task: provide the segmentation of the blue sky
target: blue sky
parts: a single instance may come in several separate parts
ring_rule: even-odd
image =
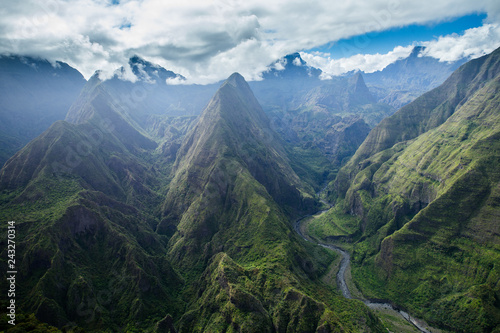
[[[463,15],[428,20],[418,24],[410,24],[401,26],[395,25],[381,31],[374,31],[374,29],[367,33],[346,38],[342,38],[301,52],[302,57],[309,65],[321,69],[325,78],[359,70],[368,73],[381,70],[395,61],[406,58],[411,52],[414,46],[425,46],[425,50],[422,55],[432,57],[442,61],[451,62],[463,59],[472,59],[491,52],[500,46],[500,25],[496,16],[485,12],[477,11]]]
[[[438,37],[453,34],[463,34],[465,30],[482,26],[484,21],[487,17],[487,13],[479,13],[433,22],[428,22],[425,24],[414,24],[407,26],[398,28],[394,28],[379,32],[373,32],[333,42],[304,51],[311,52],[317,51],[330,54],[332,58],[341,58],[348,57],[360,53],[365,54],[386,53],[393,50],[397,46],[403,46],[415,44],[424,41],[429,41],[437,39]]]

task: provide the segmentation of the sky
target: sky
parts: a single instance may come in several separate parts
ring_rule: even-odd
[[[336,58],[343,58],[361,53],[375,54],[376,53],[386,53],[393,50],[395,46],[395,41],[399,45],[411,45],[416,41],[426,41],[434,39],[437,36],[443,36],[455,33],[461,33],[465,30],[482,26],[483,22],[488,16],[483,13],[475,13],[459,17],[455,17],[433,22],[432,21],[425,24],[413,24],[401,27],[392,28],[382,31],[371,32],[349,38],[331,42],[308,51],[327,52]]]
[[[104,77],[110,77],[116,69],[126,64],[131,56],[136,55],[182,75],[192,83],[211,83],[224,79],[234,72],[239,72],[248,80],[258,80],[269,65],[285,55],[298,51],[308,64],[322,69],[326,78],[355,70],[370,72],[382,69],[392,62],[407,57],[415,45],[426,45],[425,54],[443,61],[453,61],[463,58],[474,58],[488,53],[500,46],[500,1],[496,0],[293,0],[187,0],[183,1],[157,0],[23,0],[19,1],[4,1],[0,7],[0,54],[15,54],[45,58],[53,62],[63,61],[76,68],[88,79],[97,70],[101,70]]]

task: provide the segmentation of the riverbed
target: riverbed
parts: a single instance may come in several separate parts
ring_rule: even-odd
[[[344,249],[338,246],[313,241],[310,237],[306,237],[301,229],[301,223],[305,220],[313,217],[314,216],[323,214],[329,210],[322,210],[313,214],[305,216],[295,222],[294,228],[298,235],[306,241],[311,242],[319,246],[333,250],[341,255],[341,259],[336,277],[337,286],[345,298],[354,299],[348,286],[345,278],[346,272],[350,264],[350,254]],[[415,331],[425,333],[438,333],[442,331],[432,328],[423,321],[410,315],[406,312],[393,306],[392,304],[384,302],[369,300],[363,297],[361,299],[367,306],[378,313],[379,317],[389,318],[393,317],[397,317],[407,322]],[[391,324],[395,325],[392,320]]]

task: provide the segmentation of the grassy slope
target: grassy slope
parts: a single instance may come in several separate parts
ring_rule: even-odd
[[[380,124],[373,129],[352,158],[340,172],[335,184],[335,193],[344,196],[350,185],[350,180],[354,179],[359,172],[366,171],[367,165],[365,159],[369,158],[373,160],[374,156],[379,153],[383,153],[381,157],[390,156],[394,153],[384,151],[395,147],[399,143],[403,143],[416,137],[440,125],[454,113],[457,108],[465,102],[478,90],[500,73],[500,48],[489,55],[470,61],[459,68],[440,86],[423,95],[410,104],[402,108],[392,116],[384,119]]]
[[[238,330],[263,332],[276,330],[281,331],[312,331],[321,326],[327,327],[331,326],[340,327],[348,331],[366,330],[366,325],[377,329],[377,321],[359,304],[345,300],[326,285],[322,284],[320,280],[332,258],[332,254],[318,248],[302,244],[286,222],[287,219],[269,196],[263,186],[256,182],[248,172],[244,171],[236,177],[234,188],[229,190],[225,198],[227,210],[217,218],[218,224],[216,234],[203,246],[205,254],[216,254],[208,260],[208,265],[200,278],[195,273],[195,289],[201,291],[193,299],[188,311],[180,320],[179,326],[181,332]],[[186,235],[181,243],[179,239],[174,247],[181,246],[186,250],[193,245]],[[200,257],[187,255],[183,257],[181,265],[187,264]],[[336,311],[337,307],[345,309],[341,312]],[[368,318],[367,324],[362,322]],[[189,270],[186,266],[183,271]]]
[[[160,196],[163,189],[157,181],[165,181],[162,163],[151,166],[152,151],[147,152],[140,142],[149,142],[147,137],[126,145],[120,140],[131,128],[114,121],[114,126],[100,126],[105,118],[119,118],[112,104],[102,105],[103,98],[97,94],[89,103],[89,109],[106,111],[78,125],[59,122],[25,147],[3,168],[0,176],[1,192],[1,220],[16,220],[16,241],[19,269],[17,302],[22,311],[35,313],[43,321],[62,327],[80,326],[99,331],[104,329],[121,330],[128,324],[142,328],[150,327],[169,312],[174,315],[182,310],[182,302],[176,298],[183,284],[182,280],[170,265],[165,255],[165,244],[154,231],[157,221],[155,215],[161,202]],[[2,228],[2,249],[6,249],[6,228]],[[139,133],[128,133],[131,137],[139,137]]]
[[[363,234],[355,246],[353,259],[355,263],[354,276],[366,296],[392,299],[431,321],[457,331],[478,332],[493,330],[500,322],[500,288],[498,284],[500,255],[498,231],[498,198],[500,150],[499,81],[498,77],[470,97],[444,124],[408,141],[381,152],[362,162],[362,171],[357,174],[347,194],[349,210],[363,217]]]
[[[108,99],[105,91],[97,85],[87,90],[88,98],[79,99],[82,114],[73,113],[75,125],[60,121],[19,152],[1,172],[0,217],[4,220],[16,220],[19,267],[19,310],[34,313],[44,322],[69,329],[81,326],[91,331],[152,330],[154,326],[169,327],[174,320],[180,331],[229,330],[259,331],[264,330],[293,331],[318,329],[324,331],[383,331],[380,322],[359,302],[346,300],[320,281],[335,256],[325,250],[301,242],[288,224],[290,216],[314,207],[311,187],[302,183],[289,166],[284,149],[275,143],[272,133],[253,126],[255,113],[239,119],[229,117],[213,134],[204,136],[203,150],[194,152],[186,168],[176,165],[179,176],[174,181],[163,204],[169,181],[170,167],[161,151],[154,151],[154,144],[123,119],[119,107]],[[163,224],[166,210],[178,204],[182,205],[174,236],[166,232],[156,233],[157,226]],[[6,228],[2,229],[1,247],[6,250]],[[248,126],[233,127],[237,121],[248,121]]]
[[[169,256],[193,287],[185,290],[185,297],[191,301],[186,312],[177,323],[181,332],[224,331],[311,331],[321,328],[330,331],[341,327],[347,331],[365,330],[369,327],[380,331],[381,325],[362,304],[345,300],[319,279],[325,273],[334,255],[322,249],[303,244],[288,223],[290,216],[308,209],[310,198],[284,157],[284,151],[279,142],[271,136],[264,114],[238,77],[232,78],[218,92],[185,142],[175,166],[176,172],[164,205],[164,220],[160,226],[160,232],[173,232],[169,245]],[[337,306],[346,310],[337,311]],[[286,209],[289,204],[296,207]]]

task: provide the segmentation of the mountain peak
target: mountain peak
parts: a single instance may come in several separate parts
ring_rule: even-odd
[[[140,81],[152,84],[161,84],[166,85],[168,79],[176,79],[185,80],[185,77],[172,71],[168,70],[157,64],[152,63],[144,59],[137,55],[134,55],[129,59],[128,64],[134,76]],[[125,67],[121,67],[114,76],[122,81],[127,75],[127,71]]]
[[[234,128],[239,128],[248,126],[248,122],[259,124],[258,126],[267,126],[268,120],[266,116],[248,84],[240,73],[233,73],[221,86],[215,94],[204,111],[201,115],[201,122],[205,126],[211,127],[213,122],[217,122],[220,117],[232,123]]]
[[[427,48],[424,46],[415,46],[412,51],[410,55],[409,54],[409,58],[415,58],[422,54],[422,52]]]
[[[303,60],[298,52],[296,52],[285,56],[284,59],[286,60],[286,64],[285,67],[288,66],[302,66],[306,65],[306,62]]]
[[[348,79],[348,83],[352,94],[351,101],[352,105],[359,104],[363,104],[376,103],[375,99],[369,90],[365,83],[363,76],[360,72],[358,72]]]
[[[245,96],[246,99],[255,100],[251,102],[253,104],[258,103],[256,100],[250,87],[242,75],[236,72],[235,72],[222,84],[217,94],[215,95],[225,94],[224,89],[225,91],[225,86],[229,86],[237,91],[237,95]]]
[[[263,74],[264,79],[283,78],[302,78],[300,79],[309,78],[318,78],[321,73],[321,70],[307,65],[307,63],[301,58],[300,54],[296,52],[296,53],[289,54],[278,60],[268,67],[269,69],[265,72]]]
[[[357,71],[350,77],[349,78],[349,82],[356,84],[358,84],[358,82],[362,82],[364,84],[363,76],[362,76],[361,72]]]
[[[243,76],[240,74],[236,72],[232,74],[225,82],[232,85],[232,86],[237,87],[243,85],[248,85]]]

